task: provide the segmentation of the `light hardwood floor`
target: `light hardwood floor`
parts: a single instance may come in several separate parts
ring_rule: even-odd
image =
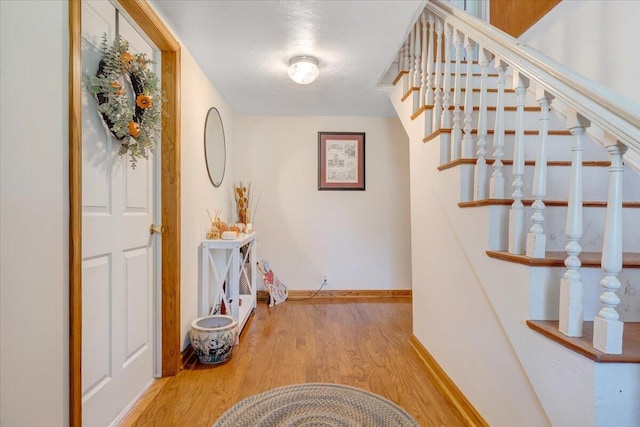
[[[261,302],[241,335],[239,346],[234,348],[232,358],[227,364],[215,367],[190,362],[177,376],[157,380],[121,424],[125,426],[211,426],[224,411],[241,399],[276,387],[297,383],[322,382],[344,384],[361,388],[383,396],[400,405],[414,417],[421,426],[463,426],[462,422],[438,393],[426,373],[422,363],[410,346],[412,316],[410,298],[370,299],[321,299],[305,301],[289,301],[271,309]]]

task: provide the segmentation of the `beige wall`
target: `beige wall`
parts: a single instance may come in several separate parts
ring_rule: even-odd
[[[182,147],[181,159],[182,173],[182,223],[181,254],[182,258],[181,273],[181,325],[182,349],[186,348],[191,321],[197,318],[199,277],[199,246],[207,231],[210,223],[207,213],[207,208],[213,213],[216,208],[223,209],[222,218],[230,221],[232,185],[234,178],[234,113],[220,96],[188,51],[182,46],[182,125],[181,129]],[[220,113],[225,133],[227,153],[227,158],[225,175],[221,186],[217,188],[213,187],[208,176],[204,155],[204,129],[206,116],[210,107],[216,107]]]
[[[237,179],[253,182],[260,199],[254,222],[255,228],[259,233],[259,257],[270,261],[273,270],[291,290],[314,290],[321,285],[323,272],[328,275],[328,290],[367,289],[411,289],[409,209],[408,140],[398,118],[362,117],[290,117],[237,115],[236,119]],[[366,132],[366,191],[317,191],[317,131]]]
[[[0,195],[0,426],[68,426],[68,112],[68,5],[66,1],[4,1],[0,2],[1,60]],[[198,246],[206,228],[206,208],[228,206],[230,198],[228,185],[233,181],[233,144],[234,122],[233,113],[217,93],[188,52],[182,51],[182,279],[181,324],[184,337],[190,321],[197,316],[198,262]],[[214,189],[208,179],[204,158],[203,136],[206,113],[212,105],[220,110],[226,131],[230,159],[223,188]]]
[[[1,1],[0,6],[0,91],[1,95],[0,118],[0,357],[0,425],[5,426],[62,426],[67,424],[68,414],[68,130],[67,122],[68,70],[67,3],[59,1],[37,2],[13,2]]]

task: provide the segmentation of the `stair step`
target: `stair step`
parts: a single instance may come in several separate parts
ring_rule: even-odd
[[[438,170],[441,171],[456,167],[457,166],[467,164],[475,165],[477,159],[473,158],[460,158],[438,166]],[[611,163],[608,161],[582,161],[582,167],[608,167]],[[571,161],[547,161],[547,166],[552,167],[556,166],[569,167],[571,166]],[[525,166],[535,166],[535,160],[525,160]],[[514,160],[505,159],[501,161],[505,165],[512,165]],[[488,165],[492,165],[495,159],[487,158],[486,161]]]
[[[458,206],[462,208],[468,208],[499,205],[510,205],[513,203],[513,199],[497,199],[487,198],[487,199],[459,202]],[[598,207],[607,208],[607,201],[583,201],[583,207]],[[543,200],[546,207],[555,206],[567,206],[569,202],[562,200]],[[640,208],[640,202],[623,202],[623,208]],[[523,199],[522,202],[526,207],[533,203],[533,199]]]
[[[442,128],[435,131],[431,134],[423,138],[423,142],[428,142],[438,136],[442,134],[452,134],[452,128]],[[570,131],[566,130],[548,130],[547,135],[552,136],[560,135],[561,136],[571,136]],[[531,129],[529,130],[524,130],[524,135],[539,135],[539,130]],[[411,116],[412,120],[416,118],[425,110],[424,106]],[[515,135],[516,131],[511,129],[505,131],[505,135]],[[487,135],[492,135],[496,134],[494,129],[487,130]],[[477,129],[472,129],[471,134],[473,135],[477,135]],[[431,110],[434,106],[427,106],[426,108]],[[464,130],[462,133],[464,134]]]
[[[566,252],[552,251],[546,251],[546,258],[532,258],[525,255],[521,255],[511,254],[505,251],[485,251],[490,258],[498,259],[504,261],[536,267],[564,267],[564,262],[567,256]],[[601,267],[602,252],[582,252],[579,257],[583,267]],[[623,268],[640,268],[640,253],[633,253],[627,252],[623,254]]]
[[[550,339],[590,359],[600,363],[640,363],[640,322],[625,322],[623,333],[623,351],[621,355],[606,354],[593,348],[593,321],[583,322],[583,337],[577,338],[567,337],[558,330],[559,321],[535,320],[527,320],[528,327]]]

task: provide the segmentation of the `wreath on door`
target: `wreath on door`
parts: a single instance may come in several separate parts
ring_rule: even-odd
[[[148,159],[161,135],[162,105],[163,100],[159,86],[159,80],[155,73],[148,68],[153,62],[143,53],[130,53],[129,43],[118,35],[110,45],[104,33],[101,47],[102,55],[96,75],[90,77],[89,91],[96,96],[97,109],[110,132],[121,144],[118,154],[128,155],[133,169],[141,158]]]

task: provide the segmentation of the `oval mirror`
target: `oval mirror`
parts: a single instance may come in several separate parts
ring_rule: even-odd
[[[208,112],[205,125],[204,143],[205,147],[205,158],[210,180],[214,187],[219,187],[223,180],[225,171],[226,159],[225,136],[221,117],[217,109],[213,107]]]

